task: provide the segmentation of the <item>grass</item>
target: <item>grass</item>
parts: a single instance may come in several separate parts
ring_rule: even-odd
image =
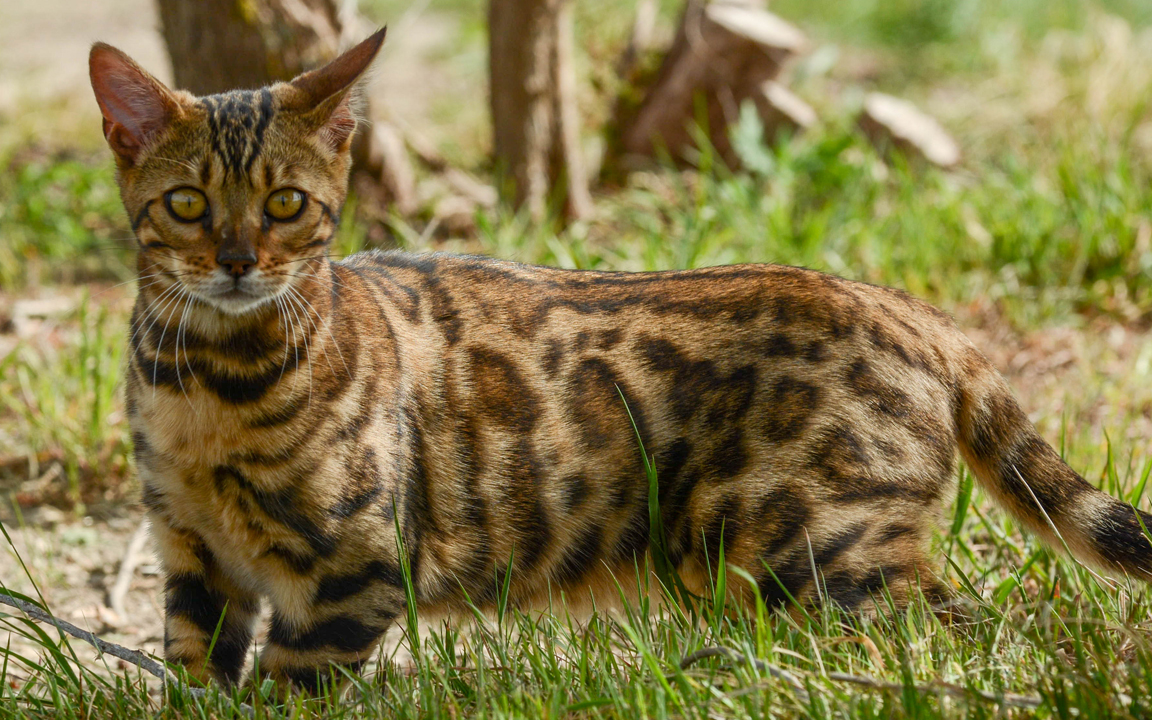
[[[988,304],[1019,330],[1098,322],[1146,324],[1152,310],[1152,7],[1137,0],[1015,0],[773,0],[772,9],[811,33],[817,49],[796,67],[794,88],[821,111],[822,125],[806,135],[765,147],[750,117],[735,132],[746,171],[731,173],[703,153],[695,170],[640,173],[598,195],[596,217],[564,228],[534,227],[507,209],[480,213],[475,238],[431,237],[422,225],[349,211],[335,248],[346,255],[383,236],[410,250],[454,249],[567,267],[642,270],[761,260],[805,265],[866,281],[903,287],[950,310]],[[807,615],[736,606],[715,593],[687,611],[642,603],[576,621],[557,603],[550,614],[508,609],[460,627],[407,623],[406,665],[384,664],[372,680],[353,679],[342,697],[278,704],[267,685],[234,697],[195,698],[173,691],[163,703],[136,672],[93,659],[87,649],[13,616],[2,619],[36,651],[0,650],[0,717],[239,717],[235,702],[248,702],[259,717],[601,717],[1088,718],[1152,716],[1152,649],[1147,630],[1152,604],[1144,586],[1106,582],[1039,546],[967,482],[942,528],[939,573],[954,585],[969,621],[949,626],[924,609],[860,620],[827,609]],[[89,151],[100,138],[44,130],[74,122],[61,112],[46,112],[35,132],[4,133],[0,145],[0,296],[73,292],[77,309],[21,342],[0,361],[0,490],[18,507],[48,501],[83,512],[133,495],[130,445],[118,388],[130,290],[106,288],[131,277],[130,234],[116,195],[109,157]],[[1104,489],[1139,505],[1152,467],[1140,455],[1149,438],[1126,436],[1150,411],[1151,346],[1116,389],[1100,389],[1104,372],[1093,368],[1079,394],[1124,410],[1060,434],[1064,455]],[[854,128],[851,112],[870,88],[910,97],[939,116],[958,138],[966,156],[959,170],[945,173],[876,152]],[[627,32],[633,6],[616,0],[583,0],[575,6],[581,65],[592,79],[583,99],[589,120],[601,119],[612,88],[609,68]],[[476,0],[433,0],[430,9],[459,21],[459,43],[443,63],[482,82],[483,4]],[[758,664],[713,657],[681,670],[680,661],[698,649],[719,646],[762,661],[799,679],[803,693]],[[438,122],[455,129],[477,113],[446,100],[433,107]],[[393,19],[408,8],[391,0],[364,3],[376,19]],[[483,176],[483,148],[448,149]],[[721,567],[716,584],[744,588],[741,569]],[[1041,700],[1039,709],[1010,708],[1000,701],[1012,694]],[[660,5],[666,33],[680,6],[670,0]],[[54,465],[60,469],[47,488],[27,489]],[[37,576],[0,579],[25,590]],[[619,583],[655,582],[642,572]],[[1065,412],[1085,418],[1073,398]],[[1058,418],[1042,418],[1050,438]],[[837,674],[872,678],[861,685]]]
[[[559,597],[551,612],[523,613],[501,604],[495,613],[458,626],[434,625],[414,633],[411,617],[403,644],[412,659],[406,667],[383,662],[377,675],[350,678],[339,696],[278,702],[270,684],[198,699],[173,688],[164,703],[150,693],[138,673],[105,668],[103,673],[49,629],[6,615],[3,623],[42,649],[37,659],[9,651],[4,659],[32,677],[17,686],[0,685],[0,711],[11,717],[242,717],[239,703],[249,703],[257,717],[568,717],[801,717],[906,718],[929,717],[1147,717],[1152,687],[1152,645],[1140,624],[1152,611],[1147,593],[1124,582],[1116,586],[1020,537],[1007,523],[979,510],[980,500],[958,504],[952,531],[944,540],[951,554],[939,571],[959,588],[956,609],[967,618],[947,624],[918,602],[906,613],[888,613],[885,593],[875,599],[883,611],[873,619],[847,616],[830,606],[817,611],[768,612],[761,603],[749,609],[725,601],[724,582],[741,586],[746,575],[737,567],[718,574],[711,594],[679,610],[643,601],[577,621],[565,613]],[[761,663],[706,660],[685,670],[681,661],[701,648],[723,648]],[[635,577],[617,579],[622,586],[635,582],[645,598],[651,575],[639,569]],[[1008,703],[1040,707],[1015,710]]]

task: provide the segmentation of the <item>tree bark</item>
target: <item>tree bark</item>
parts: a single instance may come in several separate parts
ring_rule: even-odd
[[[504,174],[503,195],[517,206],[525,208],[534,220],[544,219],[550,198],[562,199],[567,217],[584,217],[592,208],[580,149],[579,117],[576,105],[576,79],[572,61],[572,23],[568,0],[489,0],[490,102],[494,135],[494,151],[499,171]]]
[[[728,127],[738,118],[740,105],[746,99],[756,99],[763,95],[765,84],[777,76],[787,59],[804,47],[806,40],[799,30],[755,4],[688,0],[676,37],[642,102],[631,111],[618,116],[618,146],[612,149],[618,163],[628,166],[637,158],[650,158],[665,150],[678,162],[692,157],[695,147],[694,126],[697,120],[705,121],[711,145],[719,156],[731,164],[737,162],[728,137]]]
[[[163,35],[171,58],[176,86],[199,95],[213,94],[235,89],[252,89],[278,81],[286,81],[335,57],[339,50],[342,25],[335,0],[256,0],[252,2],[237,0],[158,0]]]

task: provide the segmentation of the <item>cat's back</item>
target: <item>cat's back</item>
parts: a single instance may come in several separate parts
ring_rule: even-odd
[[[858,282],[799,267],[770,264],[746,264],[651,272],[617,272],[565,269],[516,263],[481,256],[370,251],[350,256],[342,264],[371,281],[408,319],[445,321],[471,314],[527,337],[542,331],[555,316],[576,315],[693,321],[736,329],[789,328],[801,335],[824,333],[830,341],[845,339],[860,329],[872,336],[902,331],[917,338],[928,332],[928,340],[956,340],[958,334],[949,316],[900,290]]]
[[[440,531],[425,534],[430,556],[518,554],[523,572],[577,582],[599,561],[623,561],[646,547],[648,508],[638,437],[653,460],[674,555],[689,558],[717,548],[723,523],[730,552],[748,560],[765,550],[765,535],[780,535],[778,553],[790,548],[802,519],[817,544],[837,535],[843,517],[854,517],[881,534],[892,524],[922,538],[950,488],[955,450],[953,380],[958,349],[966,342],[946,316],[903,293],[783,265],[745,265],[651,273],[615,273],[560,270],[466,256],[393,253],[358,254],[345,262],[396,319],[402,373],[413,390],[406,413],[420,437],[412,453],[431,492],[427,516],[414,522]],[[868,520],[881,503],[886,517]]]

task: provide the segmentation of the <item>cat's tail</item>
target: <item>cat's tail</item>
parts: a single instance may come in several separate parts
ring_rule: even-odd
[[[963,373],[957,415],[958,439],[962,455],[984,488],[1026,525],[1058,550],[1065,547],[1080,560],[1109,569],[1123,571],[1147,581],[1152,581],[1152,544],[1144,528],[1152,532],[1152,516],[1112,497],[1089,484],[1061,459],[1060,455],[1046,443],[1018,405],[1009,386],[990,363],[972,350]]]

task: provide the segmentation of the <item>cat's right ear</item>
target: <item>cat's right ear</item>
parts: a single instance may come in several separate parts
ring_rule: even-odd
[[[115,153],[130,164],[134,164],[140,154],[167,126],[179,112],[179,105],[169,90],[121,51],[104,43],[97,43],[92,46],[89,60],[91,83],[103,117],[103,131],[108,144]]]

